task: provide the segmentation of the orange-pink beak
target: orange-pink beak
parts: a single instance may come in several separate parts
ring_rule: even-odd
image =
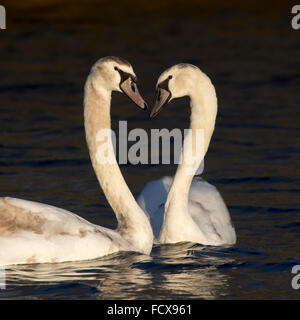
[[[157,96],[155,104],[150,115],[150,118],[152,118],[156,116],[160,111],[164,105],[166,105],[169,101],[171,97],[171,92],[162,88],[158,88],[157,91]]]
[[[121,90],[138,106],[144,110],[148,109],[147,108],[147,105],[144,100],[141,96],[139,92],[136,84],[131,77],[128,77],[127,79],[123,81],[120,85]]]

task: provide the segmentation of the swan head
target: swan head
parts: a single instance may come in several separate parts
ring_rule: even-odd
[[[138,89],[137,84],[137,77],[130,63],[122,58],[110,56],[108,56],[98,60],[93,66],[90,73],[89,78],[91,79],[93,86],[97,91],[101,92],[104,90],[110,94],[113,91],[117,91],[123,93],[133,101],[136,105],[145,110],[147,109],[147,105],[144,100],[141,96]]]
[[[207,82],[208,77],[197,67],[191,64],[182,63],[173,66],[168,69],[161,74],[157,82],[156,89],[157,94],[156,99],[155,105],[152,110],[150,117],[153,118],[161,111],[162,107],[169,103],[172,99],[181,97],[186,96],[191,96],[195,89],[195,86],[198,85],[200,80],[204,78]]]

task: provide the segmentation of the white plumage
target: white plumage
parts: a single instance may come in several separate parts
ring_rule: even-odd
[[[199,178],[193,178],[207,151],[214,130],[217,111],[217,99],[214,87],[208,77],[198,67],[188,64],[180,64],[172,67],[163,72],[157,81],[157,100],[150,116],[155,116],[171,99],[189,95],[191,103],[190,133],[184,140],[181,162],[178,167],[174,178],[167,177],[148,183],[137,200],[140,205],[147,213],[150,218],[155,237],[158,243],[173,243],[187,241],[199,243],[205,245],[221,245],[234,244],[236,240],[236,234],[227,208],[220,194],[214,186]],[[197,151],[195,140],[198,132],[202,133],[202,152]],[[183,151],[190,150],[190,154]]]
[[[5,197],[7,198],[0,198],[0,215],[1,219],[0,234],[0,265],[44,262],[53,263],[58,262],[91,259],[122,250],[130,250],[135,251],[116,231],[92,224],[75,214],[65,210],[45,204],[18,199]]]
[[[230,215],[222,197],[216,188],[201,178],[197,177],[193,179],[189,193],[188,211],[193,221],[198,227],[197,234],[199,238],[196,242],[206,245],[215,245],[234,244],[236,241],[236,236],[234,228],[231,222]],[[173,179],[173,177],[166,176],[161,179],[149,182],[145,187],[137,199],[137,201],[141,207],[148,215],[150,219],[155,239],[158,239],[161,229],[163,223],[165,204]],[[187,229],[187,224],[179,226],[182,229]],[[181,241],[189,241],[187,237]],[[155,242],[160,242],[156,240]]]

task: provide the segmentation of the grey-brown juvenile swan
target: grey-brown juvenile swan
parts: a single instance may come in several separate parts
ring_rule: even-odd
[[[116,230],[108,229],[91,223],[75,214],[59,208],[35,202],[12,198],[0,198],[0,265],[35,263],[48,263],[92,259],[120,251],[134,251],[147,254],[151,252],[153,241],[153,233],[149,220],[132,195],[122,175],[114,155],[111,163],[105,163],[99,162],[97,151],[100,145],[99,134],[103,130],[111,130],[110,108],[112,91],[123,92],[143,110],[146,106],[138,91],[136,83],[136,76],[131,65],[125,60],[114,57],[106,57],[97,61],[92,68],[86,81],[84,95],[84,120],[87,142],[93,167],[99,182],[118,220],[118,226]],[[112,149],[112,142],[109,134],[108,144]]]

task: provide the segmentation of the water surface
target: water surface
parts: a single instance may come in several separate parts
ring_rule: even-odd
[[[192,18],[185,15],[155,20],[148,16],[145,24],[137,18],[126,21],[115,18],[111,24],[98,18],[97,12],[80,19],[63,16],[63,7],[57,4],[49,12],[40,7],[32,11],[22,7],[12,15],[8,30],[1,32],[0,53],[0,194],[51,204],[74,212],[94,223],[112,228],[116,227],[115,217],[96,181],[90,162],[84,136],[82,98],[84,81],[92,64],[100,57],[111,54],[123,57],[131,61],[139,78],[139,85],[146,100],[152,103],[154,98],[154,87],[158,76],[166,67],[179,62],[194,63],[210,76],[216,88],[219,104],[219,110],[216,127],[206,159],[203,177],[218,188],[229,208],[238,238],[236,245],[228,247],[213,247],[187,243],[175,245],[155,246],[150,256],[133,253],[121,253],[92,261],[71,263],[13,266],[6,269],[7,289],[0,291],[0,298],[5,299],[260,299],[298,299],[300,293],[291,288],[291,266],[300,264],[299,177],[300,147],[299,142],[299,123],[300,51],[299,33],[290,30],[289,19],[260,15],[250,10],[219,10],[210,15],[197,11]],[[113,94],[112,109],[113,127],[117,129],[119,120],[128,120],[128,130],[138,127],[148,131],[152,128],[188,128],[188,99],[173,101],[155,120],[149,121],[147,113],[137,109],[125,96]],[[122,171],[135,197],[147,182],[175,172],[175,165],[123,165]],[[88,7],[84,10],[94,11]]]

